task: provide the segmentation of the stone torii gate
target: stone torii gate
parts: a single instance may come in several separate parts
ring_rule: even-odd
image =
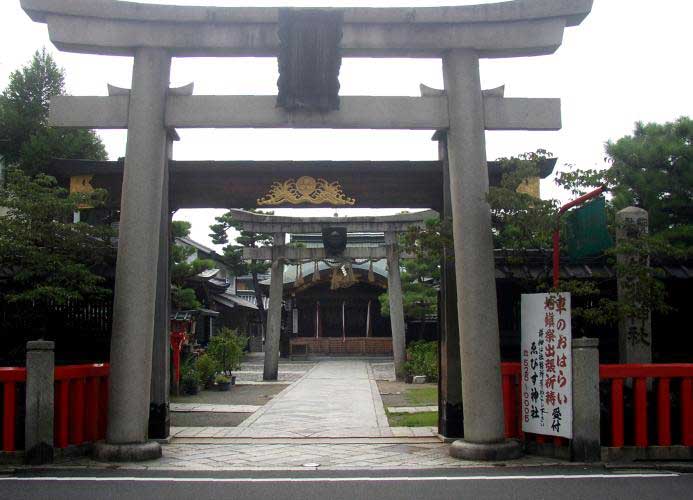
[[[96,456],[111,459],[141,459],[161,455],[160,446],[147,442],[147,429],[159,250],[167,187],[167,131],[176,128],[268,127],[410,129],[446,130],[449,186],[453,227],[465,438],[454,443],[451,453],[464,459],[499,459],[518,455],[520,447],[504,440],[498,326],[486,174],[485,130],[558,130],[561,124],[559,99],[509,99],[497,91],[481,91],[478,59],[552,54],[561,45],[564,28],[578,25],[591,10],[592,0],[521,0],[461,7],[308,9],[183,7],[102,0],[19,0],[32,20],[46,23],[52,43],[63,51],[135,57],[130,92],[114,92],[107,97],[55,97],[51,103],[51,125],[71,127],[128,129],[121,207],[121,219],[116,276],[107,440],[96,447]],[[197,96],[168,90],[171,58],[194,56],[246,56],[279,57],[280,99],[274,96]],[[434,57],[443,59],[444,91],[424,93],[423,97],[337,97],[339,57]],[[323,51],[308,47],[311,57],[295,57],[315,35],[326,44]],[[320,79],[301,66],[307,62],[320,70]],[[296,106],[307,96],[308,107]]]
[[[285,245],[285,234],[321,233],[324,228],[337,226],[345,228],[347,234],[361,232],[367,233],[384,232],[386,246],[371,248],[346,248],[342,255],[346,259],[366,259],[377,260],[385,258],[388,264],[388,291],[395,372],[398,380],[404,380],[404,366],[406,354],[405,327],[400,269],[400,258],[411,257],[407,255],[400,255],[396,236],[410,227],[423,226],[426,220],[439,217],[436,211],[431,211],[375,217],[334,217],[330,218],[318,217],[300,218],[258,214],[241,210],[231,210],[232,217],[247,231],[273,234],[274,240],[273,246],[260,248],[243,248],[243,258],[271,261],[270,301],[263,378],[267,380],[277,380],[278,366],[284,267],[284,261],[321,260],[327,258],[325,248],[294,248]]]

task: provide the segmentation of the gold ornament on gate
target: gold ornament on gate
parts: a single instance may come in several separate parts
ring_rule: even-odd
[[[302,176],[297,179],[299,180],[289,179],[283,182],[274,182],[271,186],[268,194],[261,198],[257,199],[257,205],[277,205],[285,203],[296,204],[306,203],[315,204],[348,205],[354,205],[356,200],[345,195],[339,182],[338,181],[330,182],[321,178],[316,179],[309,176]]]

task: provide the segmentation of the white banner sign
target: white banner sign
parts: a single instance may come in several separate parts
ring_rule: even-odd
[[[522,384],[522,430],[529,433],[572,438],[572,375],[570,297],[570,293],[548,293],[546,294],[523,294],[521,298],[521,362]]]

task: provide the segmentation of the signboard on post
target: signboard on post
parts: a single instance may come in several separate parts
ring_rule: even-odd
[[[572,438],[572,377],[570,293],[545,293],[543,294],[523,294],[521,298],[521,365],[522,387],[522,428],[523,432]]]

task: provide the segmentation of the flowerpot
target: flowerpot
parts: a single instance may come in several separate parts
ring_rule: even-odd
[[[199,386],[195,385],[187,385],[183,387],[183,392],[188,395],[194,395],[198,394],[199,390]]]
[[[228,391],[230,390],[231,382],[220,382],[222,383],[217,383],[217,389],[220,391]]]
[[[236,377],[237,376],[233,375],[231,377],[231,385],[235,385],[236,383]]]
[[[413,380],[413,376],[414,375],[409,374],[405,375],[405,383],[410,384],[412,384]]]

